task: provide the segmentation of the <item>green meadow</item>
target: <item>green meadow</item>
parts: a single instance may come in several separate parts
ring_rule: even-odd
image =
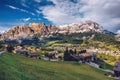
[[[115,80],[104,75],[106,73],[102,71],[101,71],[86,64],[79,64],[75,62],[62,62],[64,61],[59,62],[55,62],[45,61],[37,59],[29,58],[22,55],[16,54],[5,53],[1,55],[0,56],[0,80]]]

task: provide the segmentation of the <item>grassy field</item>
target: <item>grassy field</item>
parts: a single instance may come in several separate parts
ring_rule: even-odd
[[[0,80],[115,80],[113,79],[109,78],[103,74],[105,73],[88,65],[84,64],[79,64],[71,62],[52,62],[39,60],[25,57],[23,55],[15,54],[6,53],[0,56]]]

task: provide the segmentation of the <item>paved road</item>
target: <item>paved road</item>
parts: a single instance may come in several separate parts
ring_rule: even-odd
[[[4,53],[6,51],[2,51],[1,50],[0,55]]]

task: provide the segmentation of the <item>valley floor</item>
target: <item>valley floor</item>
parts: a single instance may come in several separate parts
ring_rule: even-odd
[[[6,53],[0,56],[0,80],[115,80],[104,75],[106,73],[102,71],[92,67],[86,64],[80,64],[73,62],[54,62],[46,61],[35,59],[29,58],[18,54],[14,54]]]

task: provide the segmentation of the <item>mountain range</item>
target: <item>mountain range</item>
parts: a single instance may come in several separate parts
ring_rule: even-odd
[[[112,35],[112,32],[106,30],[102,30],[104,29],[97,23],[93,21],[84,21],[86,22],[82,22],[78,24],[79,23],[73,23],[68,25],[64,25],[58,26],[47,25],[43,23],[30,23],[29,26],[17,26],[13,27],[7,31],[0,35],[0,39],[2,40],[7,39],[17,39],[29,37],[33,37],[35,35],[43,36],[50,35],[54,33],[66,34],[77,33],[91,32],[106,33],[111,33]]]

